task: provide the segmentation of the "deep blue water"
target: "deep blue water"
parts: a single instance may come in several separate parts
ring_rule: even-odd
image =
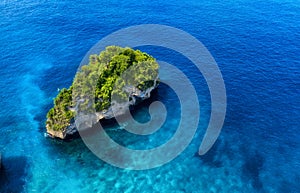
[[[146,1],[60,1],[6,0],[0,2],[0,108],[0,151],[2,155],[2,167],[0,177],[0,192],[169,192],[207,193],[212,192],[261,192],[292,193],[300,192],[300,68],[300,0],[260,0],[200,1],[196,0],[178,1],[164,1],[160,0]],[[87,51],[103,37],[117,30],[132,25],[153,23],[168,25],[184,30],[199,39],[208,49],[217,61],[225,82],[228,102],[226,120],[220,137],[209,153],[202,157],[195,156],[208,123],[210,112],[210,95],[204,79],[187,59],[162,48],[140,47],[159,59],[163,59],[181,68],[189,77],[197,90],[201,107],[201,118],[197,134],[191,144],[181,155],[171,162],[159,168],[143,171],[124,170],[111,166],[100,160],[89,151],[80,139],[64,142],[44,137],[45,127],[45,116],[52,104],[52,99],[57,93],[57,89],[70,85],[79,64]],[[150,147],[170,138],[179,118],[176,97],[162,85],[158,89],[156,97],[161,100],[170,108],[169,121],[158,137],[140,138],[126,135],[118,130],[111,130],[109,134],[125,145],[135,144]],[[145,108],[136,111],[136,118],[145,116]]]

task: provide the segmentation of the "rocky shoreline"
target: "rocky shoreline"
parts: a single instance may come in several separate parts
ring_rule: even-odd
[[[151,92],[155,89],[156,89],[159,83],[158,76],[154,81],[154,85],[144,91],[142,91],[137,88],[132,86],[126,88],[126,92],[130,93],[129,96],[130,100],[128,102],[122,103],[118,103],[116,102],[107,109],[100,112],[96,112],[97,120],[99,121],[103,119],[111,119],[124,114],[127,109],[131,106],[137,105],[140,102],[151,97]],[[74,134],[78,133],[74,120],[72,120],[69,125],[65,129],[56,131],[51,129],[47,123],[46,127],[47,131],[46,135],[49,137],[53,138],[64,139],[72,137]]]

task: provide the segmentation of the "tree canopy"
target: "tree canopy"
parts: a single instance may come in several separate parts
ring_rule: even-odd
[[[73,108],[74,99],[82,98],[83,96],[89,98],[93,97],[94,101],[93,108],[97,111],[102,111],[107,109],[111,106],[112,98],[119,100],[128,100],[129,95],[123,88],[127,86],[132,86],[142,91],[144,91],[154,85],[154,81],[158,76],[158,72],[159,66],[154,58],[148,54],[140,51],[141,50],[134,50],[128,47],[124,48],[116,46],[109,46],[98,55],[91,55],[89,58],[89,64],[83,65],[76,75],[71,87],[62,89],[54,100],[54,107],[50,109],[47,115],[47,128],[55,131],[64,129],[68,126],[75,115]],[[80,108],[88,108],[87,100],[81,104]],[[92,88],[94,92],[90,92]],[[76,93],[72,92],[76,89]]]

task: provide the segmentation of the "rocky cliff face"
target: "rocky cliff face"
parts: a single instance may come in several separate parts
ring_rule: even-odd
[[[100,121],[102,119],[110,119],[116,117],[114,116],[119,116],[125,113],[129,106],[134,105],[146,99],[150,98],[151,94],[152,91],[159,85],[158,76],[154,81],[154,85],[144,91],[142,91],[137,88],[133,86],[127,86],[125,89],[128,94],[129,92],[129,98],[132,99],[127,102],[119,103],[113,101],[111,106],[106,110],[98,112],[96,112],[97,119]],[[64,139],[69,136],[71,136],[76,133],[77,133],[77,129],[73,120],[65,129],[57,131],[51,130],[49,126],[47,125],[46,124],[47,131],[47,135],[54,138]]]

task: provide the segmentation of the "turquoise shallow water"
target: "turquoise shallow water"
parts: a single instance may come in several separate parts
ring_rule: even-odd
[[[0,192],[164,192],[186,192],[190,193],[225,192],[271,192],[294,193],[299,192],[300,172],[299,116],[300,60],[299,56],[300,46],[300,1],[249,1],[245,0],[224,2],[216,0],[204,2],[194,0],[184,1],[150,1],[135,2],[103,1],[88,2],[80,1],[33,1],[29,0],[0,2],[0,66],[0,147],[3,168],[0,177]],[[178,54],[166,49],[154,47],[140,47],[158,59],[166,61],[178,67],[187,74],[196,89],[201,106],[201,118],[197,133],[189,147],[173,161],[159,168],[143,171],[132,171],[119,169],[109,165],[100,160],[89,151],[80,139],[64,142],[44,137],[45,127],[45,115],[52,104],[52,99],[57,93],[57,89],[70,85],[77,68],[85,54],[97,41],[114,31],[127,26],[150,23],[170,25],[186,31],[200,40],[212,54],[218,63],[226,85],[228,105],[225,123],[220,137],[209,153],[202,157],[195,155],[199,146],[210,115],[210,95],[204,79],[190,61]],[[171,90],[161,84],[152,100],[157,99],[165,103],[169,111],[167,124],[156,135],[147,137],[138,137],[117,129],[116,125],[108,126],[110,136],[121,143],[133,148],[157,146],[171,137],[179,120],[178,99]],[[146,105],[135,111],[135,117],[140,120],[148,120]]]

